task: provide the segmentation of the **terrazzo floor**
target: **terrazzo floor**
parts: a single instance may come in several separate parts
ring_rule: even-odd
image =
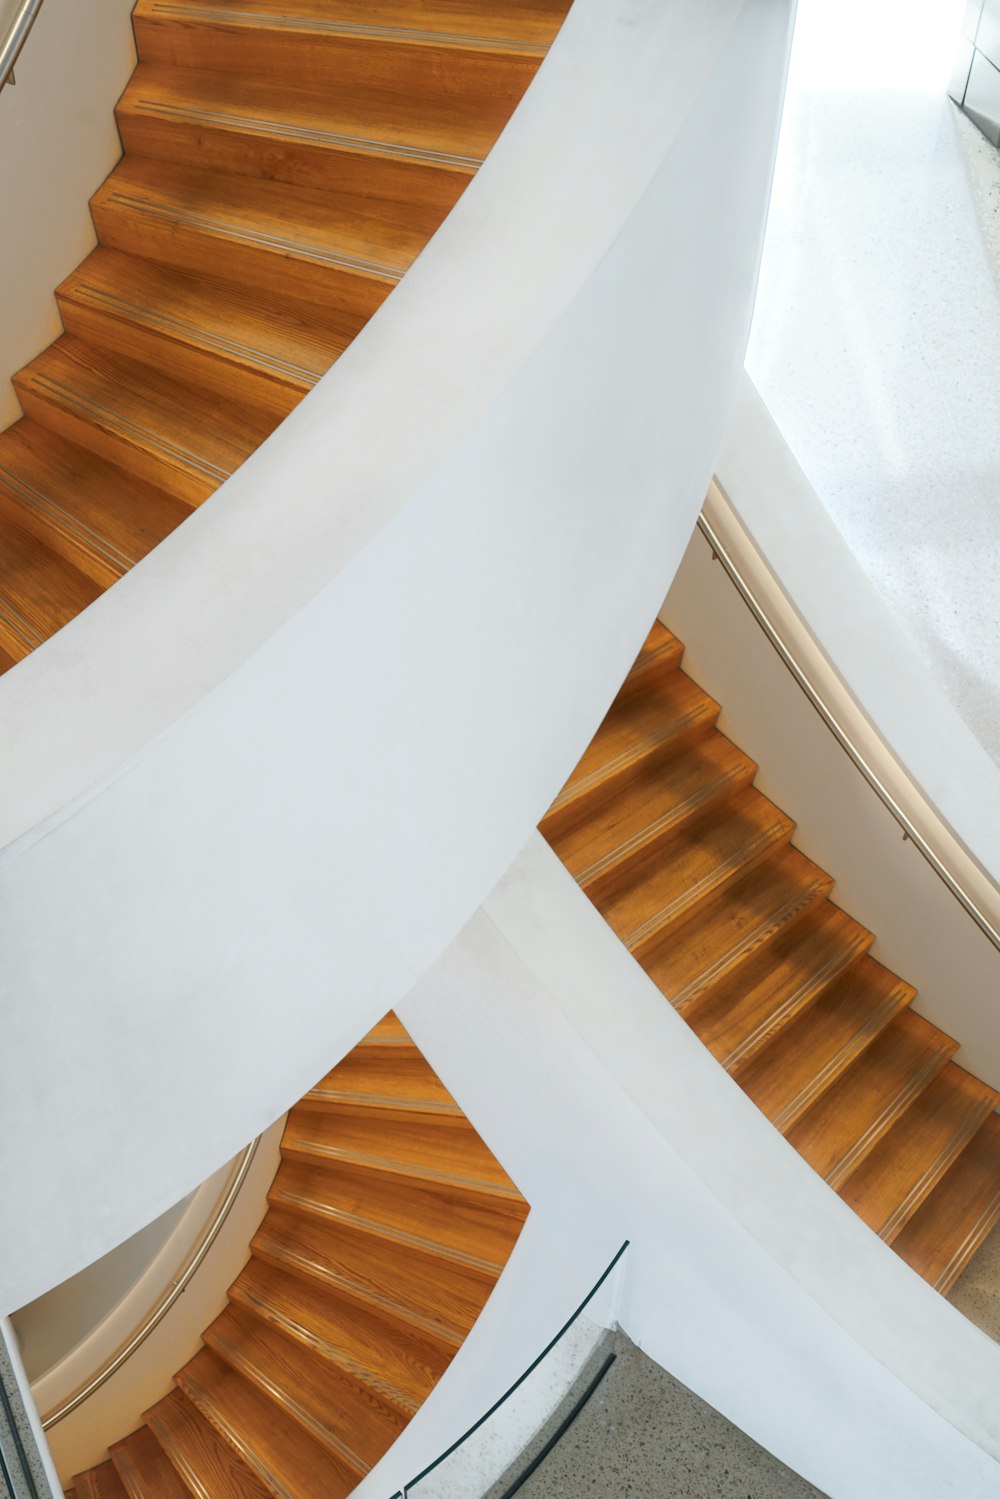
[[[787,97],[747,368],[778,426],[857,557],[966,721],[995,760],[1000,761],[1000,200],[1000,155],[945,95],[962,21],[964,0],[799,0]]]
[[[491,1488],[485,1499],[503,1499],[579,1396],[611,1350],[617,1355],[614,1364],[559,1443],[517,1491],[518,1499],[609,1499],[818,1499],[821,1493],[783,1465],[646,1356],[620,1332],[614,1332],[597,1347],[565,1400],[508,1473]]]
[[[967,1317],[996,1341],[1000,1342],[1000,1227],[996,1227],[977,1252],[970,1265],[959,1278],[948,1294],[948,1299]]]

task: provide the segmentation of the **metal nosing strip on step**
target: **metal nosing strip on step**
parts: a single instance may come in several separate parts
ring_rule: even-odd
[[[717,865],[694,885],[689,887],[670,904],[662,908],[629,934],[623,941],[630,950],[667,923],[679,910],[696,905],[702,894],[710,889],[733,870],[752,859],[760,850],[765,849],[775,841],[776,832],[786,827],[785,821],[775,820],[759,833],[749,844],[742,847],[721,863]]]
[[[645,736],[641,741],[625,750],[586,777],[568,784],[550,806],[547,816],[611,777],[615,772],[639,761],[648,753],[676,736],[687,727],[705,717],[703,706],[689,711],[662,731]]]
[[[204,473],[208,477],[223,481],[229,477],[229,471],[222,468],[178,445],[167,441],[149,429],[130,421],[111,409],[45,374],[35,373],[31,378],[33,384],[69,400],[82,410],[96,413],[123,432],[138,437],[171,458],[179,459]]]
[[[39,633],[31,624],[26,617],[6,600],[0,599],[0,618],[8,627],[29,650],[33,650],[43,644],[46,637]]]
[[[238,1299],[255,1308],[261,1319],[283,1328],[293,1339],[306,1343],[347,1373],[360,1379],[403,1409],[413,1413],[419,1408],[417,1402],[341,1348],[316,1334],[309,1328],[282,1313],[254,1292],[241,1288]]]
[[[416,1179],[431,1179],[469,1190],[501,1196],[511,1200],[511,1187],[500,1184],[494,1184],[422,1165],[418,1166],[356,1150],[344,1149],[311,1140],[300,1135],[290,1142],[290,1146],[296,1146],[326,1158],[352,1163],[372,1165],[384,1170]]]
[[[841,947],[833,954],[790,995],[782,1005],[724,1058],[721,1064],[728,1070],[733,1069],[760,1040],[762,1035],[774,1029],[776,1022],[780,1022],[790,1011],[795,1009],[806,994],[813,988],[822,989],[842,972],[846,970],[855,959],[863,953],[867,945],[866,938],[856,934],[849,943]]]
[[[327,1101],[359,1106],[390,1108],[411,1112],[432,1112],[447,1117],[465,1117],[460,1107],[452,1101],[447,1103],[385,1095],[379,1095],[347,1090],[326,1089],[320,1086],[307,1093],[306,1098],[318,1101]]]
[[[149,1427],[168,1459],[189,1489],[191,1493],[201,1499],[209,1499],[207,1491],[190,1464],[188,1459],[167,1426],[153,1414],[148,1421]]]
[[[377,1220],[371,1219],[282,1188],[274,1192],[272,1200],[306,1215],[327,1218],[392,1241],[398,1242],[448,1260],[498,1276],[504,1268],[501,1264]]]
[[[0,464],[0,479],[31,508],[58,521],[63,528],[88,544],[108,562],[120,566],[125,570],[131,568],[140,559],[128,555],[50,498]]]
[[[361,25],[310,17],[296,17],[278,13],[270,15],[200,6],[172,4],[162,0],[155,0],[149,9],[156,14],[240,24],[265,29],[324,31],[330,34],[362,37],[385,38],[442,45],[523,51],[542,56],[548,49],[547,44],[521,41],[516,39],[486,37],[385,26]]]
[[[324,1284],[376,1307],[393,1317],[419,1327],[424,1331],[450,1342],[457,1337],[460,1343],[466,1334],[462,1329],[447,1322],[424,1314],[378,1290],[321,1266],[306,1256],[289,1252],[279,1244],[276,1249],[268,1251],[266,1234],[262,1233],[256,1242],[262,1246],[261,1254],[269,1252],[281,1266],[293,1266],[314,1280],[321,1279]],[[322,1275],[315,1274],[318,1269]]]
[[[669,996],[671,1004],[680,1012],[721,974],[741,961],[757,947],[763,946],[799,909],[825,897],[824,882],[814,880],[751,931],[743,936],[740,942],[724,954],[677,995]]]
[[[891,1019],[895,1007],[892,994],[851,1038],[771,1121],[780,1133],[817,1101],[826,1088],[849,1063],[844,1062],[845,1056],[857,1055],[888,1021],[885,1018],[888,1011]]]
[[[313,1433],[322,1444],[336,1453],[363,1476],[369,1472],[372,1466],[304,1407],[244,1356],[232,1340],[215,1331],[212,1346],[226,1351],[220,1355],[249,1382],[263,1389],[280,1408],[289,1410],[298,1422]]]
[[[301,1499],[286,1486],[245,1440],[229,1419],[224,1418],[212,1402],[206,1391],[196,1378],[184,1371],[182,1380],[192,1393],[192,1401],[206,1418],[204,1405],[212,1409],[215,1419],[210,1422],[236,1451],[240,1457],[258,1476],[276,1499]]]
[[[300,258],[317,260],[325,264],[399,281],[405,273],[404,269],[390,266],[326,249],[318,245],[311,245],[218,220],[186,210],[176,205],[160,205],[140,196],[116,191],[110,193],[107,201],[145,215],[169,222],[224,235],[228,238],[287,252]]]
[[[894,1115],[899,1119],[937,1071],[942,1055],[946,1055],[947,1048],[938,1045],[925,1059],[921,1067],[908,1080],[905,1088],[894,1096],[875,1120],[824,1178],[835,1191],[862,1161],[883,1132],[883,1126],[887,1118]],[[888,1004],[867,1024],[862,1035],[866,1036],[869,1031],[877,1031],[878,1022],[885,1013]]]
[[[120,310],[169,331],[176,330],[194,335],[198,339],[221,350],[247,356],[258,363],[268,365],[277,372],[300,376],[311,384],[318,382],[320,374],[263,352],[226,336],[214,333],[186,320],[159,312],[154,309],[87,283],[79,283],[70,295],[74,298],[88,297],[108,311]]]
[[[939,1179],[958,1156],[982,1124],[989,1110],[988,1104],[979,1108],[968,1116],[961,1130],[948,1142],[948,1146],[936,1156],[893,1213],[880,1232],[880,1237],[888,1242],[897,1233],[928,1193],[927,1183],[931,1177]]]
[[[613,868],[661,832],[665,832],[681,820],[685,819],[716,796],[722,796],[727,788],[745,772],[746,767],[731,768],[724,777],[716,779],[652,822],[576,876],[577,883],[583,885],[592,880],[609,868]]]
[[[183,121],[188,120],[236,127],[250,132],[345,147],[360,153],[374,152],[437,165],[477,169],[484,161],[479,157],[386,141],[380,139],[328,131],[284,121],[187,105],[177,105],[141,98],[134,102],[137,111]]]
[[[954,1277],[956,1266],[960,1266],[965,1259],[969,1257],[990,1227],[1000,1208],[1000,1188],[998,1188],[990,1202],[968,1232],[934,1282],[934,1288],[940,1292],[944,1286],[948,1286]]]

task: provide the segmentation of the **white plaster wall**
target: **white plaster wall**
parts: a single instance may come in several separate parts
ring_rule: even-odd
[[[999,1348],[913,1273],[828,1189],[733,1083],[657,991],[537,835],[446,954],[397,1008],[413,1036],[570,1259],[587,1264],[609,1256],[624,1236],[631,1240],[620,1324],[651,1356],[832,1499],[973,1499],[1000,1494]]]
[[[788,44],[788,0],[578,0],[536,81],[490,160],[406,280],[317,389],[218,495],[88,611],[0,681],[0,948],[7,1019],[0,1065],[0,1201],[5,1249],[0,1306],[21,1304],[119,1241],[189,1190],[297,1099],[428,967],[507,866],[596,726],[648,628],[683,550],[711,471],[748,327]]]
[[[130,16],[134,0],[45,0],[16,68],[16,85],[0,91],[0,201],[3,205],[0,235],[0,430],[21,415],[10,378],[62,332],[53,291],[97,243],[87,203],[122,153],[112,110],[136,62]]]

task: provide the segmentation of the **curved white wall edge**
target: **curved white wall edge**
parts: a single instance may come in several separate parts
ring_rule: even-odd
[[[81,5],[78,0],[45,0],[16,67],[17,84],[0,92],[0,203],[4,203],[0,258],[0,430],[18,418],[21,411],[9,379],[63,331],[53,290],[97,244],[87,202],[122,154],[113,111],[136,62],[130,15],[135,0],[103,0],[97,5]]]
[[[596,1258],[566,1253],[544,1223],[544,1215],[532,1211],[488,1302],[440,1381],[386,1454],[352,1491],[351,1499],[389,1499],[440,1456],[510,1389],[584,1300],[620,1245],[600,1244]],[[464,1460],[450,1459],[435,1476],[413,1489],[414,1499],[465,1499],[484,1494],[515,1458],[563,1398],[603,1330],[614,1325],[614,1303],[598,1294],[569,1336],[551,1352],[543,1365],[473,1439]]]
[[[249,1257],[249,1244],[267,1209],[267,1194],[279,1165],[283,1118],[258,1141],[254,1155],[221,1224],[182,1292],[135,1346],[126,1361],[61,1418],[57,1412],[77,1393],[86,1388],[118,1350],[127,1347],[183,1273],[190,1256],[228,1191],[230,1170],[224,1167],[200,1187],[171,1235],[142,1276],[85,1340],[31,1387],[53,1458],[65,1483],[77,1473],[105,1460],[108,1446],[140,1426],[143,1412],[173,1388],[173,1375],[201,1346],[201,1333],[227,1304],[227,1291]]]
[[[937,1295],[871,1233],[777,1133],[673,1011],[537,835],[457,940],[397,1010],[419,1045],[568,1255],[580,1263],[598,1259],[615,1236],[632,1241],[620,1323],[651,1356],[832,1499],[994,1498],[1000,1489],[999,1347]]]
[[[578,0],[537,79],[485,167],[402,285],[311,395],[217,495],[89,610],[1,680],[0,949],[9,1012],[0,1062],[0,1198],[6,1217],[0,1307],[23,1304],[147,1222],[269,1125],[413,985],[509,864],[595,728],[647,631],[700,509],[746,340],[787,55],[791,0]]]
[[[952,826],[961,819],[985,859],[999,825],[1000,774],[937,688],[853,559],[750,386],[744,380],[720,461],[726,494],[713,485],[704,510],[714,534],[781,638],[795,663],[902,813],[992,922],[998,909],[997,889]],[[722,705],[721,727],[762,766],[757,784],[797,821],[794,842],[837,880],[834,899],[876,934],[875,956],[918,988],[915,1008],[961,1042],[960,1063],[994,1086],[1000,1086],[1000,1033],[994,998],[1000,982],[1000,953],[921,852],[820,715],[760,626],[723,566],[712,561],[711,539],[695,533],[660,615],[686,644],[685,667]]]

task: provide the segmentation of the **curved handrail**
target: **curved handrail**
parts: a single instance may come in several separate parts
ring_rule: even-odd
[[[8,83],[12,85],[16,82],[14,76],[14,69],[33,26],[43,4],[43,0],[21,0],[4,38],[0,45],[0,92]]]
[[[259,1135],[236,1158],[215,1208],[171,1283],[136,1325],[128,1337],[84,1382],[49,1410],[41,1413],[42,1429],[48,1431],[81,1405],[114,1375],[149,1337],[185,1291],[205,1259],[225,1224],[248,1175],[260,1142]]]
[[[928,801],[894,751],[840,678],[827,666],[821,684],[814,666],[821,649],[809,636],[809,649],[804,649],[803,632],[809,629],[799,619],[794,634],[788,627],[788,608],[777,579],[754,543],[721,485],[715,480],[698,521],[699,528],[789,672],[908,839],[996,949],[1000,949],[1000,888],[956,836],[937,808]]]

